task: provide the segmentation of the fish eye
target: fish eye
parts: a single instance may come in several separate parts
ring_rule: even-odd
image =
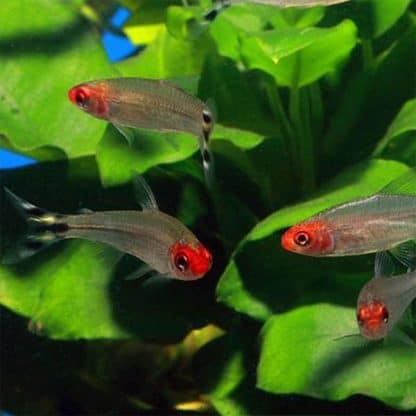
[[[77,90],[75,94],[75,100],[78,105],[83,106],[86,104],[89,98],[89,94],[85,91],[82,89],[78,90]]]
[[[188,257],[185,253],[181,252],[180,252],[175,255],[174,260],[175,267],[181,272],[184,272],[188,270],[189,266],[189,261]]]
[[[310,237],[308,233],[304,232],[299,232],[294,236],[294,240],[296,244],[300,246],[304,246],[308,245],[310,241]]]
[[[75,87],[70,90],[68,94],[71,101],[72,102],[78,106],[82,108],[84,108],[88,105],[90,97],[90,91],[87,89],[83,87]]]
[[[209,124],[213,123],[212,122],[212,117],[210,113],[206,110],[203,110],[202,115],[204,123]]]

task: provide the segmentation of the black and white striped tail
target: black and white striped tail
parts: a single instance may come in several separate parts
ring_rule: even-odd
[[[4,264],[11,264],[16,263],[35,254],[55,242],[63,238],[68,228],[63,215],[51,213],[28,202],[17,196],[5,187],[5,192],[12,204],[16,207],[19,212],[26,220],[28,224],[28,231],[15,247],[5,254],[1,261]]]
[[[213,21],[218,15],[221,11],[225,9],[231,5],[231,1],[229,0],[219,0],[215,6],[204,15],[204,20],[209,21]]]
[[[215,103],[211,101],[209,106],[203,110],[202,115],[202,134],[199,138],[199,142],[202,159],[202,164],[206,183],[209,188],[211,188],[213,184],[215,178],[214,171],[214,162],[212,153],[210,149],[210,136],[212,132],[214,125],[214,121]]]

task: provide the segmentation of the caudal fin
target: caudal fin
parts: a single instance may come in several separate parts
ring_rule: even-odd
[[[219,13],[231,5],[231,4],[230,0],[220,0],[215,6],[203,15],[204,20],[209,21],[213,21],[217,17]]]
[[[42,250],[51,244],[65,237],[65,233],[68,229],[68,225],[65,222],[65,216],[58,214],[51,213],[28,202],[19,197],[6,188],[5,189],[6,195],[19,212],[26,220],[28,224],[28,229],[26,234],[18,242],[15,247],[8,251],[0,261],[4,264],[13,264],[31,256]]]

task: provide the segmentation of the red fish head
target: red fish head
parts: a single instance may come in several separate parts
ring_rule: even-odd
[[[323,221],[316,220],[296,225],[287,230],[283,235],[281,239],[281,244],[283,248],[289,251],[301,254],[313,256],[319,256],[331,253],[335,248],[335,244],[333,234],[329,226]]]
[[[388,332],[388,328],[389,314],[388,309],[384,302],[376,300],[373,300],[367,303],[360,304],[357,309],[357,321],[359,325],[361,334],[365,337],[371,339],[379,339],[385,337]]]
[[[200,243],[193,245],[182,242],[178,242],[172,246],[170,250],[171,264],[171,269],[176,278],[183,280],[195,280],[201,278],[210,270],[212,263],[212,256],[208,250]]]
[[[80,84],[72,88],[68,91],[68,96],[71,102],[84,111],[98,118],[105,118],[108,113],[108,105],[106,99],[106,90],[105,85],[92,83],[83,83],[85,84]]]

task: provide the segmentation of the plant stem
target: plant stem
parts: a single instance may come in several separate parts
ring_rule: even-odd
[[[279,122],[279,127],[277,133],[278,134],[284,137],[288,148],[290,149],[293,144],[289,143],[291,137],[293,141],[293,130],[282,103],[278,88],[275,84],[267,83],[266,86],[266,92],[268,96],[269,103],[274,114]]]
[[[322,127],[323,123],[324,113],[322,98],[320,87],[318,81],[312,83],[308,88],[310,104],[311,127],[316,137],[320,137],[322,133]]]
[[[291,120],[295,130],[295,136],[297,140],[297,150],[296,154],[297,162],[297,170],[300,174],[302,193],[310,193],[313,189],[315,185],[314,155],[313,148],[313,143],[311,130],[310,108],[306,94],[300,95],[299,82],[300,69],[301,67],[300,57],[299,53],[296,57],[295,69],[290,94],[289,111]],[[304,110],[302,113],[302,106]],[[306,112],[309,114],[304,114]]]
[[[362,39],[362,44],[363,64],[365,69],[371,68],[374,62],[374,56],[372,44],[371,40],[366,39]]]
[[[305,179],[305,192],[311,192],[315,187],[315,158],[316,158],[314,142],[314,137],[312,131],[312,105],[308,91],[305,87],[301,92],[300,107],[301,108],[300,115],[302,123],[302,155],[303,153],[302,162],[307,164],[308,170],[304,172],[307,175]]]

